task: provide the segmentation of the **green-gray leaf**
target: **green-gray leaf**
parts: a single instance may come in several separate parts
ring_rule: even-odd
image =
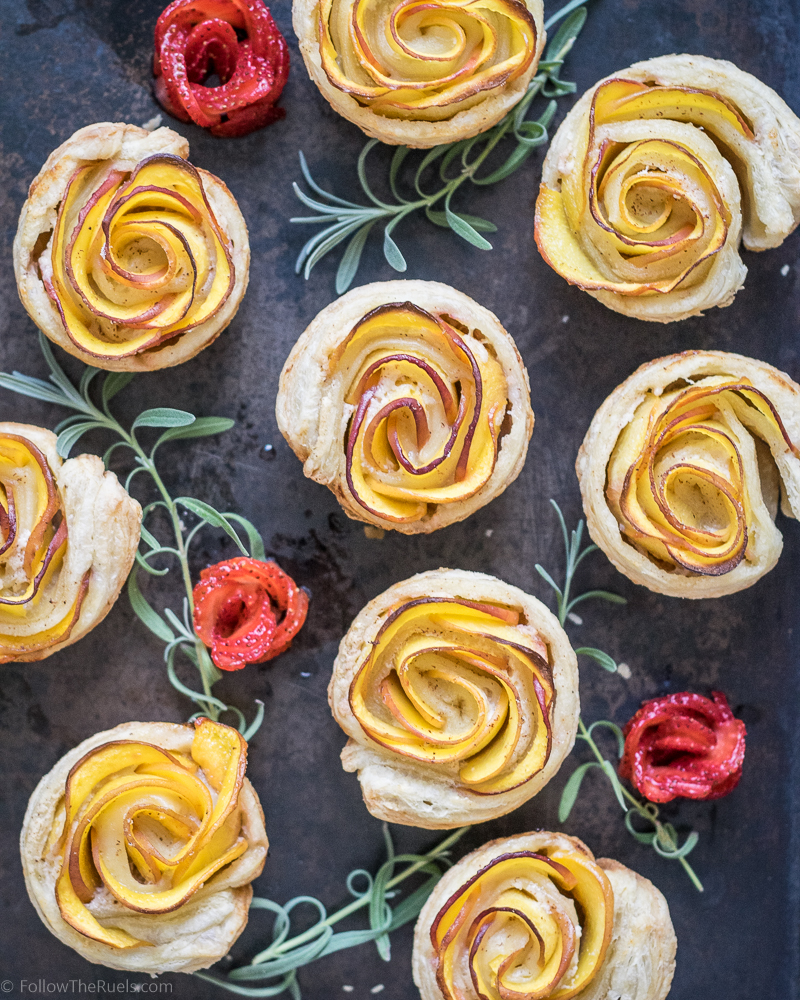
[[[229,418],[219,417],[200,417],[182,426],[176,426],[167,430],[158,438],[157,446],[167,441],[217,435],[226,432],[235,426],[235,421]]]
[[[590,761],[579,766],[570,777],[564,788],[559,805],[558,816],[559,822],[563,823],[567,820],[577,799],[583,779],[588,770],[593,767],[599,766],[596,762]]]
[[[241,515],[233,513],[226,513],[225,516],[228,521],[233,521],[243,527],[247,534],[250,547],[250,556],[261,561],[266,561],[266,556],[264,544],[261,536],[256,527],[246,518]]]
[[[402,253],[390,234],[388,225],[384,232],[383,252],[387,261],[393,269],[399,272],[405,272],[407,269],[407,263]]]
[[[451,210],[447,203],[445,206],[445,213],[448,224],[453,231],[462,238],[477,248],[485,250],[492,250],[492,244],[482,237],[466,220],[459,216]]]
[[[580,647],[574,650],[577,655],[584,655],[589,657],[596,661],[605,670],[612,673],[617,672],[618,667],[615,661],[610,655],[599,649],[588,647]]]
[[[337,270],[336,279],[336,288],[337,294],[343,294],[350,286],[357,272],[365,243],[375,222],[369,222],[357,231],[350,240]]]
[[[142,427],[165,428],[172,428],[183,427],[193,424],[197,418],[189,412],[171,408],[159,407],[146,410],[137,417],[132,426],[132,430]]]
[[[107,375],[103,383],[101,394],[103,405],[105,406],[123,389],[129,384],[134,377],[134,373],[130,372],[114,372]]]
[[[77,442],[84,434],[93,429],[102,428],[103,425],[93,421],[88,421],[70,426],[59,434],[56,446],[58,454],[63,458],[68,458],[71,450]]]
[[[169,627],[145,599],[140,590],[137,577],[138,570],[135,564],[128,578],[127,590],[132,609],[137,616],[154,634],[165,642],[172,642],[175,637],[172,631]]]
[[[181,505],[212,526],[220,528],[226,532],[232,540],[234,540],[244,555],[248,554],[239,537],[224,515],[208,504],[198,499],[187,497],[176,498],[175,503]]]
[[[492,222],[477,216],[461,212],[459,216],[477,231],[494,233],[498,231],[498,227]],[[426,215],[429,220],[436,225],[445,228],[450,228],[446,213],[430,209],[426,209]]]

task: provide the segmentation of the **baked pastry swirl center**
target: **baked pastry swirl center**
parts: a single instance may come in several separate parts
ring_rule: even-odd
[[[517,0],[383,0],[319,0],[319,40],[322,68],[333,86],[386,117],[433,121],[447,118],[481,100],[488,93],[523,74],[530,67],[537,49],[537,30],[535,20],[525,5]]]
[[[371,653],[352,680],[349,697],[352,712],[366,734],[381,746],[413,761],[457,767],[459,780],[473,792],[488,795],[502,793],[523,784],[545,768],[552,746],[551,714],[555,695],[547,646],[535,632],[519,628],[520,613],[509,608],[454,598],[422,598],[405,603],[391,612],[375,638]]]
[[[772,402],[746,378],[738,380],[722,375],[703,378],[697,384],[656,395],[649,393],[620,435],[608,465],[607,498],[623,533],[631,542],[661,562],[701,575],[721,575],[732,571],[745,557],[748,545],[748,525],[752,522],[753,490],[760,506],[761,489],[754,437],[767,443],[773,453],[789,451],[800,458]]]
[[[379,307],[363,318],[340,347],[331,362],[349,387],[344,402],[354,408],[347,441],[347,483],[354,498],[365,510],[384,519],[400,523],[416,521],[426,513],[428,504],[449,504],[474,496],[488,481],[496,464],[499,438],[507,407],[507,384],[501,365],[488,353],[480,359],[449,322],[407,302]]]
[[[603,962],[611,937],[614,913],[614,894],[607,875],[592,859],[577,851],[543,848],[543,852],[519,851],[499,855],[470,878],[444,903],[429,928],[436,965],[436,979],[444,999],[451,1000],[475,996],[487,1000],[565,1000],[576,995],[590,983]]]
[[[697,142],[696,129],[683,130],[670,124],[684,121],[701,127],[720,142],[729,142],[735,151],[754,140],[753,132],[739,110],[729,101],[715,93],[693,88],[650,85],[633,80],[613,79],[598,86],[592,102],[582,168],[564,177],[560,192],[543,185],[539,198],[537,224],[539,245],[549,262],[564,276],[585,288],[602,289],[629,296],[669,292],[683,282],[699,280],[706,271],[691,275],[714,256],[726,242],[732,215],[716,183],[718,168],[715,146],[703,136],[709,148]]]
[[[0,435],[0,662],[49,647],[67,639],[78,618],[89,581],[89,572],[77,576],[60,572],[68,542],[67,520],[53,474],[43,453],[25,437],[5,433]]]
[[[220,310],[234,288],[235,272],[229,241],[217,223],[197,169],[177,155],[162,153],[143,159],[131,174],[104,163],[90,163],[75,170],[61,203],[49,253],[42,254],[39,265],[47,294],[57,309],[70,340],[88,354],[101,359],[121,359],[135,355],[207,322]]]
[[[142,913],[166,913],[177,909],[214,874],[248,850],[248,840],[240,834],[241,818],[238,801],[246,766],[246,743],[234,729],[203,719],[198,721],[190,755],[165,750],[147,743],[124,740],[104,744],[86,754],[71,770],[66,784],[63,835],[52,848],[64,856],[55,891],[62,918],[82,935],[115,948],[129,948],[147,944],[120,928],[102,925],[86,907],[103,886],[125,909]]]

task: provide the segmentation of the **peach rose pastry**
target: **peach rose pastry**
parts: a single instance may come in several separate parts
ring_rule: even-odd
[[[167,127],[150,132],[132,125],[101,123],[82,128],[53,152],[32,184],[23,208],[14,245],[14,264],[20,298],[32,319],[48,338],[89,365],[110,370],[140,371],[168,367],[188,360],[213,341],[232,321],[248,283],[249,247],[247,228],[235,200],[221,179],[188,163],[188,142]]]
[[[468,516],[505,490],[521,471],[533,425],[527,374],[513,340],[493,314],[450,286],[434,282],[399,280],[370,284],[351,291],[324,309],[299,339],[282,370],[276,407],[278,427],[304,465],[305,475],[330,487],[350,518],[409,534],[428,533]]]
[[[29,896],[49,931],[87,960],[118,969],[149,973],[190,972],[209,966],[225,955],[247,923],[253,881],[262,870],[268,846],[259,799],[245,776],[248,746],[236,730],[201,717],[192,726],[166,723],[128,723],[91,737],[62,758],[40,782],[29,801],[21,837],[23,867]]]
[[[407,0],[293,0],[293,23],[309,75],[335,110],[361,128],[367,134],[387,143],[423,148],[467,138],[494,126],[524,95],[537,66],[545,41],[542,0],[436,0],[422,4]]]
[[[590,536],[623,574],[656,592],[678,597],[701,598],[722,596],[749,587],[776,564],[782,548],[782,535],[775,523],[779,502],[784,515],[795,518],[800,514],[800,386],[771,365],[738,355],[715,351],[690,351],[645,363],[610,395],[594,416],[576,463]]]
[[[415,930],[413,961],[414,979],[423,1000],[609,1000],[663,1000],[668,995],[675,967],[676,939],[665,898],[649,881],[614,860],[596,858],[579,839],[540,830],[492,841],[461,860],[439,881],[421,911]]]
[[[536,240],[544,259],[561,275],[614,310],[640,319],[665,323],[700,314],[707,308],[729,305],[742,286],[747,270],[739,254],[740,242],[752,251],[778,247],[800,221],[800,120],[772,89],[727,61],[692,55],[668,55],[638,63],[601,81],[581,98],[559,128],[547,154],[536,210]]]
[[[81,455],[63,462],[56,450],[56,434],[36,426],[6,422],[0,424],[0,662],[40,660],[77,641],[98,624],[113,606],[132,566],[139,540],[141,509],[97,456]]]
[[[506,814],[534,796],[553,777],[573,745],[579,720],[577,657],[556,618],[537,600],[489,575],[442,569],[417,575],[390,588],[363,608],[342,640],[329,687],[329,699],[335,719],[350,738],[341,755],[345,771],[356,771],[368,811],[386,821],[439,830],[479,822]]]

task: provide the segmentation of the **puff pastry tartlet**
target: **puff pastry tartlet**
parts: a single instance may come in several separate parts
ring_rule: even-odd
[[[330,487],[350,518],[409,534],[430,532],[466,517],[504,491],[522,469],[533,424],[527,373],[513,341],[493,314],[450,286],[434,282],[398,280],[367,285],[349,292],[322,311],[298,340],[281,373],[276,409],[278,427],[313,479]]]
[[[439,830],[479,822],[508,813],[536,794],[554,776],[575,741],[579,710],[577,658],[564,631],[549,610],[532,596],[491,576],[473,572],[442,569],[419,574],[389,588],[360,611],[341,643],[328,693],[334,717],[350,738],[341,755],[345,771],[357,771],[366,807],[376,817],[391,822]]]
[[[706,308],[729,305],[745,280],[746,269],[738,253],[741,240],[752,251],[779,246],[800,220],[800,120],[773,90],[729,62],[693,55],[669,55],[637,63],[600,82],[579,100],[559,128],[547,154],[536,209],[536,240],[543,257],[558,273],[616,311],[644,320],[669,322],[700,314]]]
[[[462,859],[442,877],[422,909],[415,929],[413,963],[414,979],[423,1000],[628,1000],[664,1000],[669,991],[675,967],[676,939],[665,898],[651,882],[614,860],[596,859],[580,840],[560,833],[537,831],[492,841]]]
[[[782,549],[782,536],[774,522],[780,496],[782,513],[790,517],[800,516],[800,387],[785,374],[763,362],[724,352],[690,351],[652,361],[640,367],[608,397],[596,413],[578,455],[576,465],[590,534],[618,569],[634,581],[665,595],[693,598],[719,597],[748,587],[774,566]]]
[[[424,148],[467,138],[492,127],[522,98],[535,71],[545,42],[542,0],[435,0],[421,5],[403,0],[293,0],[293,24],[309,75],[333,108],[369,135],[385,143]]]
[[[263,869],[268,845],[260,802],[245,775],[247,744],[236,730],[201,718],[193,725],[134,722],[94,735],[63,757],[38,785],[29,802],[21,837],[22,862],[28,893],[43,922],[53,934],[87,960],[113,968],[146,973],[189,972],[211,965],[226,954],[247,923],[253,881]]]
[[[112,472],[106,471],[100,458],[84,454],[63,462],[56,450],[56,434],[36,426],[5,422],[0,423],[0,662],[40,660],[77,641],[102,620],[114,604],[132,566],[139,540],[141,509],[137,501],[130,497]]]
[[[234,317],[247,285],[250,253],[246,224],[230,191],[217,177],[188,163],[189,142],[167,127],[150,132],[132,125],[101,123],[82,128],[52,153],[29,189],[14,243],[14,263],[19,295],[31,318],[48,338],[87,364],[110,370],[141,371],[168,367],[186,361],[212,342]]]

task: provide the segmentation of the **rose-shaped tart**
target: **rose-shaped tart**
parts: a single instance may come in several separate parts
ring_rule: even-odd
[[[442,569],[419,574],[390,588],[363,608],[342,640],[329,687],[329,702],[336,720],[350,738],[341,755],[345,771],[357,771],[365,803],[371,814],[388,821],[437,830],[480,822],[508,813],[536,794],[554,776],[575,741],[579,710],[577,660],[566,634],[550,611],[535,598],[486,574]]]
[[[41,660],[84,636],[106,616],[117,598],[132,565],[139,540],[141,509],[97,456],[82,455],[63,462],[56,450],[56,434],[32,425],[0,422],[0,662]]]
[[[665,898],[651,882],[612,859],[596,859],[580,839],[540,830],[492,841],[462,859],[444,875],[423,907],[415,929],[413,963],[414,979],[423,1000],[613,1000],[664,1000],[669,991],[675,967],[676,939]]]
[[[734,717],[723,692],[712,692],[712,699],[688,692],[682,692],[646,701],[624,728],[625,746],[619,770],[649,801],[663,803],[678,797],[705,800],[720,798],[732,791],[740,781],[745,751],[746,728],[743,722]]]
[[[212,342],[234,317],[248,282],[249,250],[247,228],[233,196],[218,178],[189,164],[187,140],[165,127],[151,133],[132,125],[101,123],[81,129],[52,153],[31,186],[21,214],[14,244],[14,263],[19,295],[33,321],[51,340],[87,364],[110,370],[141,371],[167,367],[186,361]]]
[[[780,498],[782,512],[790,518],[800,516],[800,387],[783,373],[763,362],[724,352],[690,351],[646,363],[614,390],[595,415],[575,462],[591,537],[623,574],[656,592],[678,597],[707,598],[732,593],[750,586],[775,565],[782,549],[782,535],[774,523]]]
[[[154,75],[156,98],[169,113],[183,121],[192,121],[219,137],[243,136],[284,116],[284,110],[275,107],[289,75],[289,53],[287,44],[262,0],[215,0],[201,5],[194,0],[174,0],[159,17],[155,31]],[[206,85],[212,75],[218,77],[220,86]]]
[[[433,282],[399,280],[362,286],[324,308],[299,339],[282,370],[276,407],[277,425],[304,465],[305,475],[330,487],[349,517],[409,534],[433,531],[470,515],[503,491],[521,471],[533,425],[527,374],[514,342],[493,314],[450,286]]]
[[[581,98],[559,128],[546,157],[536,211],[536,240],[543,257],[558,273],[616,311],[645,320],[668,322],[700,314],[703,309],[731,304],[747,273],[738,251],[741,239],[751,251],[779,246],[800,220],[800,121],[775,91],[730,63],[701,56],[670,55],[638,63],[603,80]]]
[[[224,956],[247,924],[252,882],[262,871],[268,844],[260,802],[245,775],[247,745],[237,731],[204,718],[192,725],[132,722],[92,736],[63,757],[39,783],[29,802],[20,839],[27,891],[43,922],[53,934],[87,960],[113,968],[146,973],[189,972],[209,966]]]
[[[266,662],[286,651],[305,620],[308,608],[308,596],[275,562],[240,556],[202,569],[200,582],[194,587],[194,626],[199,637],[210,649],[213,663],[221,670],[238,670],[250,663]]]
[[[542,0],[430,0],[424,4],[408,0],[293,0],[293,22],[308,73],[333,108],[368,134],[386,143],[423,148],[471,137],[493,126],[523,97],[545,44]]]

